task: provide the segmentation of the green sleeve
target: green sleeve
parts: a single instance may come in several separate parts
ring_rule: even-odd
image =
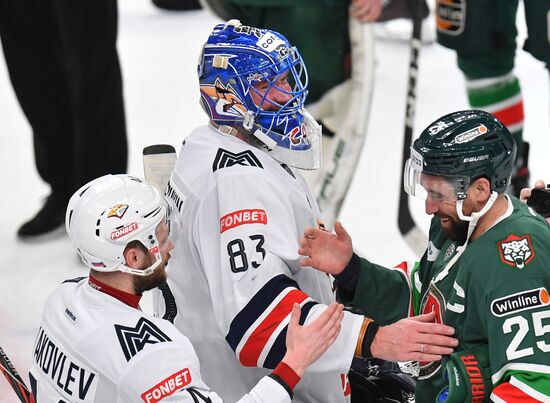
[[[360,264],[357,284],[354,291],[347,291],[337,288],[337,299],[346,306],[375,320],[378,324],[383,325],[391,323],[408,316],[411,311],[411,293],[409,283],[407,276],[399,266],[394,269],[390,269],[374,264],[363,258],[358,258],[357,264]]]

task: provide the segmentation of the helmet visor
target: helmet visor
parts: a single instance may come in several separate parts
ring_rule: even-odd
[[[423,200],[429,200],[441,202],[452,202],[466,197],[466,192],[469,185],[469,178],[459,175],[444,175],[427,173],[423,169],[423,157],[411,147],[411,156],[406,162],[404,172],[404,189],[407,194]]]

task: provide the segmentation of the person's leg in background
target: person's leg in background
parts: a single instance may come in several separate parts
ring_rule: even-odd
[[[523,48],[536,58],[544,63],[546,68],[550,72],[550,0],[546,0],[530,1],[524,1],[525,13],[528,35]],[[550,116],[550,104],[548,107]]]
[[[117,8],[115,0],[101,1],[42,0],[22,1],[0,0],[0,34],[11,81],[20,104],[32,128],[37,169],[42,179],[50,185],[51,192],[41,210],[29,221],[22,225],[17,234],[22,238],[31,238],[48,233],[63,226],[66,204],[75,189],[94,178],[109,173],[121,173],[126,171],[127,159],[126,133],[122,97],[122,86],[116,46]]]
[[[118,14],[116,0],[54,0],[55,10],[62,35],[66,65],[69,72],[70,87],[72,91],[72,104],[75,128],[73,142],[72,161],[75,171],[75,189],[95,178],[110,173],[125,173],[127,168],[127,145],[121,71],[116,47]]]
[[[43,234],[60,227],[63,222],[66,204],[74,189],[73,142],[74,123],[71,111],[71,98],[67,74],[61,62],[61,47],[59,31],[55,19],[51,1],[22,1],[0,0],[0,34],[5,58],[13,88],[23,111],[32,129],[36,167],[41,178],[51,186],[51,193],[47,198],[43,207],[34,218],[20,228],[19,235],[23,237]]]
[[[524,147],[523,134],[524,111],[522,94],[518,78],[513,73],[517,32],[515,23],[518,0],[511,0],[503,2],[492,0],[477,0],[473,1],[459,0],[451,3],[445,2],[437,2],[436,11],[438,42],[444,46],[453,49],[457,52],[457,62],[466,79],[466,89],[470,107],[487,111],[493,114],[506,125],[513,135],[517,145],[516,166],[513,174],[511,191],[515,194],[528,185],[529,173],[526,163],[526,152],[528,148]]]

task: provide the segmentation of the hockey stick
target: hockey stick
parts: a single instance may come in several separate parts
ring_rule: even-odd
[[[416,0],[416,12],[413,21],[413,25],[412,36],[410,44],[410,52],[406,106],[404,134],[404,140],[402,152],[402,173],[404,170],[405,164],[410,154],[410,149],[412,142],[416,103],[416,89],[418,70],[418,58],[421,45],[421,35],[422,21],[421,14],[424,3],[423,0]],[[414,252],[420,257],[427,246],[427,240],[425,235],[415,223],[410,211],[408,194],[404,190],[404,178],[401,174],[400,191],[400,195],[398,209],[398,227],[405,241]]]
[[[0,371],[3,373],[11,387],[12,387],[15,393],[22,403],[34,403],[34,398],[31,392],[26,385],[13,365],[6,354],[0,346]]]
[[[176,152],[173,145],[159,144],[147,146],[143,150],[143,165],[145,180],[150,184],[158,188],[162,194],[164,194],[176,161]]]
[[[333,139],[328,153],[324,155],[323,167],[309,180],[313,193],[316,197],[324,222],[328,227],[332,227],[334,222],[338,217],[355,172],[363,149],[372,102],[372,93],[374,78],[374,36],[371,24],[363,24],[352,18],[349,23],[349,29],[351,46],[352,66],[351,82],[343,84],[347,86],[346,99],[341,100],[348,103],[343,118]]]

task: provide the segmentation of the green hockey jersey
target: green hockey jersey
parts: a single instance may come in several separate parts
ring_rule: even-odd
[[[488,345],[490,360],[490,371],[493,387],[491,398],[497,401],[550,401],[550,228],[547,222],[514,197],[508,199],[508,210],[499,221],[469,244],[453,265],[449,265],[461,246],[445,237],[437,217],[432,220],[428,247],[421,261],[413,264],[404,263],[391,270],[354,256],[353,261],[360,264],[359,278],[354,292],[338,291],[338,298],[347,305],[354,306],[383,325],[404,317],[435,311],[438,322],[452,326],[460,343],[455,351],[467,350],[482,345]],[[420,363],[420,374],[416,392],[416,402],[434,402],[438,393],[446,384],[442,374],[446,358],[441,362]]]

